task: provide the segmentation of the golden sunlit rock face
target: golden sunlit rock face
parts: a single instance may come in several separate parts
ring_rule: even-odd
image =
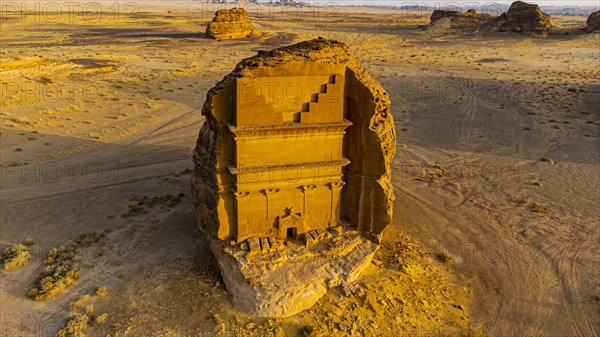
[[[536,4],[532,4],[521,1],[514,1],[511,5],[508,11],[499,16],[498,18],[486,24],[486,29],[494,31],[505,32],[517,32],[546,35],[552,26],[551,21],[551,16],[541,11],[540,7]]]
[[[209,92],[202,111],[206,121],[201,129],[194,155],[195,172],[192,180],[198,225],[211,239],[211,247],[217,258],[226,285],[238,307],[262,316],[286,316],[310,307],[330,288],[356,278],[369,262],[378,246],[382,232],[392,219],[393,189],[390,182],[390,166],[395,150],[395,130],[387,93],[354,59],[345,45],[336,41],[317,39],[259,54],[243,61]]]
[[[193,181],[197,205],[197,219],[201,229],[214,238],[240,243],[249,238],[271,237],[283,240],[307,235],[312,231],[326,230],[344,223],[368,234],[376,240],[391,220],[393,193],[390,183],[390,165],[395,149],[395,130],[390,112],[388,95],[352,58],[346,46],[336,41],[313,40],[259,55],[245,60],[209,93],[202,112],[208,121],[202,127],[195,153],[196,174]]]
[[[211,22],[207,25],[206,32],[207,37],[213,38],[218,40],[242,38],[247,37],[253,34],[253,30],[252,25],[245,10],[241,8],[233,8],[228,10],[224,9],[218,10]]]

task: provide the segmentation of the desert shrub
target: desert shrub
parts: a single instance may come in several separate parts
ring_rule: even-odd
[[[61,293],[66,288],[77,280],[79,276],[78,271],[68,270],[63,267],[58,267],[51,275],[45,276],[38,281],[36,281],[34,285],[27,294],[28,297],[37,301],[47,300],[55,297]]]
[[[57,248],[53,248],[44,262],[45,268],[44,272],[40,274],[27,294],[28,297],[38,301],[50,299],[57,296],[67,287],[76,281],[79,276],[79,268],[78,261],[80,258],[78,254],[78,250],[83,247],[88,247],[102,240],[110,231],[107,230],[103,232],[97,232],[83,233],[73,240],[69,241]]]
[[[166,207],[173,207],[180,203],[185,196],[184,192],[177,195],[169,195],[150,197],[146,196],[131,198],[128,212],[122,215],[123,218],[134,217],[140,215],[149,213],[150,209],[158,205],[162,209]]]
[[[95,296],[100,297],[104,297],[108,296],[109,292],[108,288],[106,287],[97,287],[95,291]]]
[[[85,337],[85,331],[88,327],[90,321],[90,317],[84,314],[80,315],[74,317],[65,323],[65,325],[57,332],[56,337]]]
[[[1,268],[5,270],[13,270],[21,267],[27,264],[31,257],[27,247],[21,244],[18,244],[7,248],[1,256],[0,254],[0,260]]]
[[[60,294],[63,290],[74,282],[79,277],[78,268],[76,264],[76,247],[73,242],[70,242],[58,248],[53,248],[49,253],[47,258],[44,262],[45,270],[37,279],[32,287],[27,294],[28,297],[37,301],[45,300],[53,298]]]
[[[91,232],[89,233],[85,233],[81,234],[74,240],[76,244],[77,244],[82,247],[88,247],[98,242],[105,236],[105,232]]]
[[[85,294],[77,300],[71,303],[70,306],[70,310],[73,311],[83,306],[90,298],[90,296],[86,294]]]
[[[92,324],[93,325],[98,325],[102,324],[107,320],[108,316],[108,314],[106,313],[104,313],[94,317]]]

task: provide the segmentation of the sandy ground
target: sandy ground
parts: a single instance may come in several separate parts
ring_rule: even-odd
[[[71,310],[70,303],[104,285],[111,294],[85,303],[90,316],[108,312],[108,321],[87,330],[89,336],[294,336],[298,335],[427,336],[598,336],[600,329],[599,220],[600,210],[599,114],[600,110],[600,35],[580,33],[585,17],[553,17],[558,28],[545,39],[512,34],[485,35],[451,34],[420,29],[426,17],[380,9],[322,8],[282,14],[280,9],[249,12],[262,37],[218,42],[204,37],[204,27],[215,9],[213,5],[181,2],[176,3],[138,2],[134,8],[97,1],[104,11],[96,16],[39,14],[31,3],[24,15],[5,15],[1,25],[1,185],[0,243],[4,247],[31,239],[32,262],[19,270],[1,273],[0,308],[1,336],[53,336],[66,320],[84,309]],[[259,51],[321,36],[342,41],[391,94],[399,145],[393,168],[396,195],[394,224],[387,229],[377,264],[368,268],[351,295],[335,289],[309,310],[291,318],[272,320],[250,317],[232,308],[205,240],[195,227],[190,192],[191,151],[203,118],[199,115],[207,89],[233,69],[238,61]],[[111,230],[101,242],[79,249],[80,278],[57,298],[36,303],[24,296],[39,274],[48,251],[83,233]]]

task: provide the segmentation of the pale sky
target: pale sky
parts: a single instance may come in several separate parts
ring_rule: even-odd
[[[442,8],[444,7],[458,4],[459,7],[477,7],[495,3],[504,4],[511,4],[513,0],[480,1],[462,1],[440,0],[386,0],[297,0],[313,3],[318,3],[323,5],[329,3],[336,3],[340,5],[385,5],[389,6],[416,5],[423,6],[421,5],[433,6]],[[546,5],[565,6],[600,6],[600,0],[531,0],[525,2],[536,3],[542,7]]]

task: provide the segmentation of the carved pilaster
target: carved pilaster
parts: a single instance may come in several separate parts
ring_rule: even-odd
[[[270,211],[269,213],[270,203],[270,199],[273,199],[280,190],[279,188],[270,188],[268,189],[261,190],[263,191],[261,192],[265,195],[266,199],[266,218],[265,218],[268,222]]]
[[[339,220],[340,216],[339,203],[340,205],[340,192],[345,184],[342,180],[337,182],[332,182],[327,184],[327,185],[331,192],[330,201],[330,226],[337,226],[337,221]]]

